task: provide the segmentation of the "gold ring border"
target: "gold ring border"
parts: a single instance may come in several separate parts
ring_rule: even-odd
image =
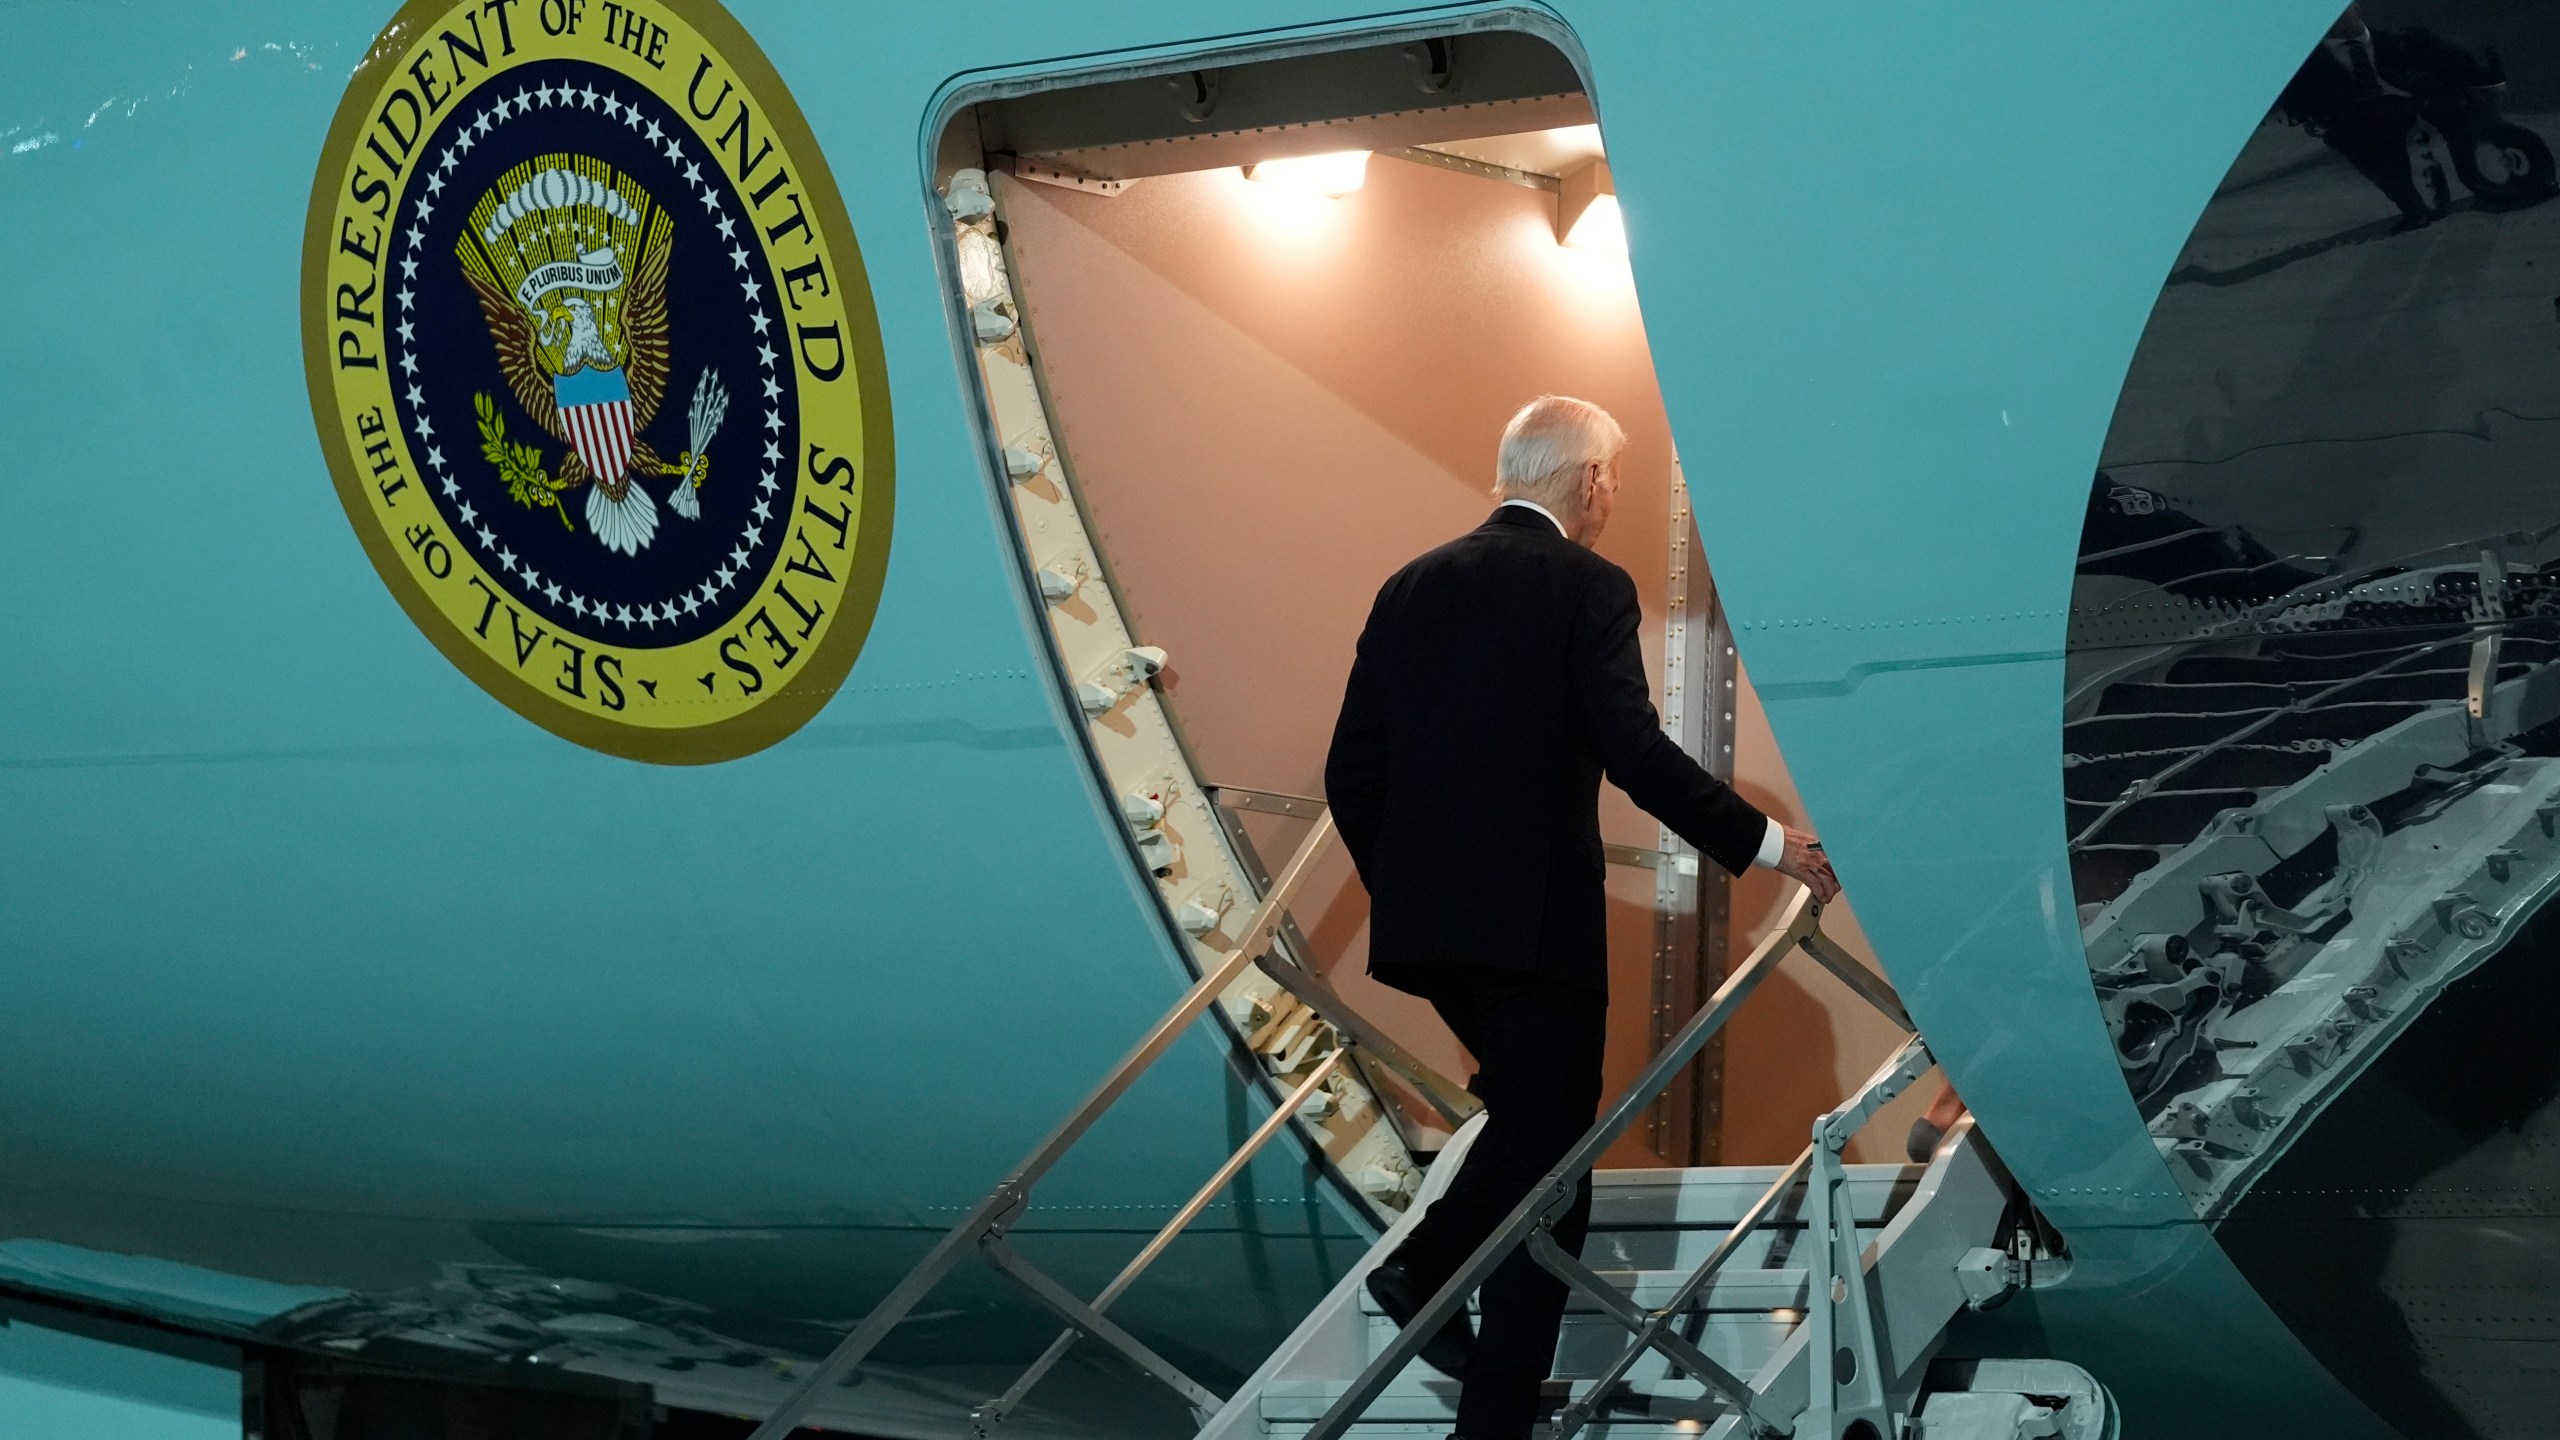
[[[754,710],[697,727],[666,729],[624,725],[540,699],[523,680],[464,639],[412,578],[371,512],[343,431],[328,363],[327,278],[335,198],[346,177],[346,163],[367,121],[383,74],[406,48],[409,34],[453,10],[461,0],[404,0],[351,76],[324,142],[306,219],[301,271],[304,366],[318,435],[338,498],[369,560],[415,628],[485,693],[544,730],[586,748],[637,761],[694,766],[740,758],[772,746],[801,728],[834,696],[867,642],[885,582],[894,518],[894,438],[876,300],[854,230],[830,168],[793,95],[749,33],[715,0],[652,0],[690,25],[747,84],[797,163],[805,193],[831,237],[829,255],[844,290],[863,429],[860,516],[863,543],[851,558],[835,624],[799,672]]]

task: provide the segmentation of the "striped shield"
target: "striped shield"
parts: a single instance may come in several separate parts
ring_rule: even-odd
[[[585,368],[554,379],[555,398],[565,430],[577,455],[597,483],[618,489],[624,481],[633,453],[634,436],[628,383],[622,371]]]

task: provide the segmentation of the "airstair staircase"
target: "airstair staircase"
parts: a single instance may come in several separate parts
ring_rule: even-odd
[[[2088,1374],[2057,1360],[1941,1360],[1949,1325],[1968,1309],[1995,1305],[2063,1265],[1970,1120],[1958,1122],[1925,1165],[1848,1165],[1846,1145],[1883,1108],[1935,1065],[1887,983],[1821,932],[1819,904],[1800,891],[1768,934],[1577,1144],[1405,1327],[1381,1314],[1363,1283],[1443,1191],[1485,1122],[1479,1105],[1370,1027],[1274,942],[1287,928],[1287,907],[1335,832],[1322,815],[1225,954],[1059,1127],[932,1249],[750,1437],[784,1440],[971,1251],[1064,1323],[1056,1342],[1008,1389],[976,1408],[973,1427],[988,1440],[1072,1345],[1095,1342],[1190,1403],[1201,1440],[1439,1440],[1453,1423],[1458,1386],[1416,1361],[1422,1345],[1504,1259],[1522,1248],[1569,1286],[1570,1301],[1541,1440],[1706,1436],[1713,1440],[2115,1440],[2111,1400]],[[1107,1309],[1280,1130],[1334,1068],[1347,1063],[1393,1070],[1458,1128],[1403,1215],[1241,1387],[1222,1397],[1108,1318]],[[1005,1238],[1043,1177],[1237,977],[1255,965],[1329,1023],[1335,1046],[1100,1294],[1082,1299],[1022,1256]],[[1595,1171],[1596,1160],[1676,1079],[1783,958],[1802,952],[1910,1036],[1848,1100],[1815,1121],[1807,1149],[1789,1166]],[[1577,1257],[1549,1233],[1587,1173],[1595,1186],[1589,1236]]]
[[[1948,1322],[1970,1306],[1995,1302],[2034,1265],[1994,1238],[2028,1249],[2037,1244],[2032,1230],[1998,1234],[2007,1214],[2006,1186],[1969,1120],[1944,1142],[1928,1165],[1844,1165],[1844,1195],[1857,1249],[1873,1254],[1867,1285],[1882,1303],[1879,1348],[1903,1412],[1934,1406],[1929,1440],[1995,1440],[2048,1435],[2094,1440],[2107,1434],[2103,1393],[2073,1367],[2037,1362],[1936,1366],[1939,1393],[1918,1396]],[[1595,1172],[1593,1212],[1582,1261],[1639,1313],[1673,1312],[1673,1332],[1786,1407],[1805,1405],[1813,1232],[1801,1210],[1805,1192],[1794,1166],[1728,1166]],[[1592,1296],[1571,1296],[1547,1398],[1559,1412],[1573,1406],[1578,1434],[1594,1440],[1660,1440],[1753,1434],[1736,1407],[1658,1353],[1644,1353],[1606,1390],[1597,1382],[1622,1364],[1631,1328]],[[1200,1432],[1200,1440],[1303,1440],[1398,1332],[1361,1283],[1372,1263],[1391,1250],[1410,1223],[1400,1225]],[[1454,1421],[1458,1385],[1415,1361],[1340,1433],[1352,1440],[1443,1440]],[[1792,1187],[1770,1215],[1733,1245],[1715,1275],[1693,1288],[1685,1282],[1782,1181]],[[1436,1164],[1414,1213],[1428,1209],[1472,1128]],[[1564,1436],[1561,1413],[1540,1434]]]

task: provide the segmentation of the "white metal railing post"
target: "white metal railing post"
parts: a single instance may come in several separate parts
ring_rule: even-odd
[[[1809,1403],[1796,1428],[1822,1440],[1833,1440],[1861,1420],[1880,1436],[1897,1433],[1889,1412],[1874,1301],[1863,1263],[1842,1155],[1848,1142],[1881,1106],[1917,1080],[1933,1063],[1925,1044],[1915,1036],[1845,1104],[1815,1121],[1805,1221],[1812,1249],[1807,1302]]]

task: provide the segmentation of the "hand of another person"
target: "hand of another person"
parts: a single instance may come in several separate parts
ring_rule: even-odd
[[[1785,838],[1784,853],[1773,868],[1807,886],[1819,902],[1828,903],[1838,895],[1840,887],[1830,863],[1815,836],[1791,826],[1782,826]]]

